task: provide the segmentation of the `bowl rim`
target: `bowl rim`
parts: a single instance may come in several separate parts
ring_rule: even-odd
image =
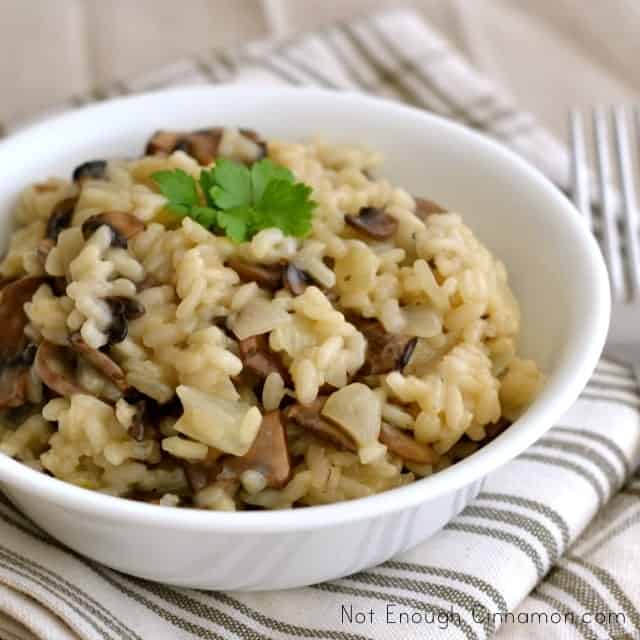
[[[548,199],[548,204],[570,229],[576,244],[585,256],[591,272],[580,274],[584,281],[589,281],[593,313],[586,316],[577,334],[573,336],[553,376],[525,414],[499,437],[467,458],[431,476],[375,495],[333,504],[274,511],[225,512],[177,508],[143,503],[99,493],[43,474],[5,455],[0,455],[0,481],[8,486],[49,499],[58,506],[91,514],[98,518],[118,519],[186,530],[208,530],[248,532],[269,532],[316,529],[366,519],[373,519],[427,502],[476,482],[516,456],[541,436],[576,400],[594,370],[604,346],[609,324],[610,300],[608,276],[598,245],[567,198],[534,167],[503,145],[461,125],[436,115],[386,99],[355,92],[312,88],[237,84],[233,85],[199,85],[126,96],[87,106],[44,120],[11,136],[0,144],[0,161],[22,145],[31,145],[46,130],[65,128],[79,120],[107,115],[113,111],[168,100],[210,100],[221,94],[240,97],[259,95],[263,98],[284,100],[304,94],[315,99],[341,102],[348,108],[362,109],[370,106],[387,112],[389,118],[412,118],[417,126],[436,127],[477,147],[482,153],[507,160],[523,179],[530,181]]]

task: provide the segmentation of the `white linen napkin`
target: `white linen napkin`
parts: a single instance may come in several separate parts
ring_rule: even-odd
[[[520,456],[490,476],[480,496],[442,531],[416,548],[380,566],[337,581],[284,592],[244,593],[207,592],[166,586],[122,575],[76,555],[42,532],[6,502],[0,502],[0,637],[11,639],[50,638],[54,640],[236,638],[309,638],[351,640],[370,638],[480,640],[498,633],[504,638],[640,638],[640,479],[633,476],[640,461],[640,391],[628,367],[603,360],[579,401],[548,434]],[[355,89],[390,97],[449,116],[499,139],[532,162],[563,188],[567,183],[567,152],[505,93],[476,72],[416,14],[406,11],[393,11],[282,41],[256,43],[196,60],[186,60],[57,108],[62,109],[115,95],[177,85],[207,82],[272,82]],[[8,124],[9,131],[24,125],[25,121]]]

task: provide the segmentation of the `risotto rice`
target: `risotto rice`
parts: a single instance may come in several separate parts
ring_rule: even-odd
[[[0,268],[0,451],[43,473],[100,492],[165,505],[222,510],[273,509],[331,503],[371,495],[426,477],[473,453],[516,419],[537,394],[543,379],[535,363],[515,354],[520,318],[504,266],[480,243],[459,216],[377,178],[382,159],[378,153],[323,143],[265,142],[249,130],[214,129],[190,133],[156,132],[141,159],[86,162],[75,170],[71,180],[51,179],[28,186],[15,208],[15,229]],[[191,217],[173,216],[152,175],[178,169],[195,178],[222,156],[250,165],[266,156],[311,188],[315,204],[311,232],[300,239],[271,226],[241,244],[207,229]]]

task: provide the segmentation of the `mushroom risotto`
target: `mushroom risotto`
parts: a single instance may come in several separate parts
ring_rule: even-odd
[[[353,147],[264,141],[253,131],[219,128],[189,132],[156,131],[139,160],[91,160],[74,169],[71,180],[48,179],[24,190],[15,210],[16,227],[0,269],[0,450],[33,468],[85,488],[156,504],[223,510],[269,509],[330,503],[378,493],[430,475],[473,453],[511,423],[533,399],[543,380],[535,363],[515,355],[520,315],[504,269],[455,213],[377,178],[381,155]]]

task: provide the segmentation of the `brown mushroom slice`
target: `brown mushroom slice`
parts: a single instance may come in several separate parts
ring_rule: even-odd
[[[53,208],[47,222],[45,236],[48,239],[53,240],[54,244],[57,240],[59,235],[62,231],[70,226],[77,201],[77,196],[60,200]]]
[[[231,258],[227,263],[229,267],[235,270],[242,282],[255,282],[260,286],[269,290],[276,290],[282,287],[283,275],[283,267],[281,264],[265,265],[253,264],[237,258]]]
[[[269,487],[280,488],[284,486],[290,478],[291,466],[285,432],[281,420],[280,411],[276,410],[268,413],[263,416],[260,428],[252,445],[248,452],[240,457],[230,457],[225,460],[223,469],[222,476],[228,478],[233,476],[238,477],[247,470],[256,471],[264,476]]]
[[[75,168],[72,174],[72,180],[75,182],[80,182],[85,179],[104,179],[106,176],[107,162],[104,160],[92,160],[85,162]]]
[[[61,232],[69,227],[71,223],[77,201],[77,197],[71,197],[63,200],[57,203],[53,208],[46,225],[45,236],[37,245],[37,256],[44,266],[47,257],[52,248],[54,247]]]
[[[4,366],[0,372],[0,408],[10,408],[22,406],[26,399],[28,390],[29,372],[27,368],[9,367]]]
[[[357,230],[374,239],[379,240],[384,240],[393,236],[397,229],[398,225],[397,220],[385,212],[384,209],[376,207],[362,207],[359,211],[357,215],[347,214],[344,216],[345,222]]]
[[[217,469],[214,470],[200,463],[185,463],[183,466],[186,478],[191,490],[195,493],[205,488],[209,484],[214,481],[217,474]]]
[[[145,149],[145,154],[150,155],[161,153],[171,154],[175,151],[180,150],[195,158],[200,165],[209,165],[216,158],[223,132],[223,128],[218,127],[191,132],[168,131],[160,130],[155,132],[149,140]]]
[[[199,164],[205,166],[211,164],[217,156],[224,130],[221,126],[189,132],[157,130],[146,145],[145,154],[150,155],[158,153],[164,153],[169,154],[175,151],[180,150],[195,158]],[[257,145],[259,152],[253,160],[258,160],[266,155],[266,145],[254,131],[246,129],[239,129],[240,134]]]
[[[283,279],[283,283],[290,293],[295,296],[302,295],[308,286],[313,285],[313,280],[308,274],[291,263],[289,263],[284,270]]]
[[[289,379],[287,373],[278,355],[270,350],[267,336],[263,334],[262,335],[254,336],[239,341],[239,349],[240,355],[243,365],[243,371],[257,377],[261,381],[265,380],[270,373],[278,373],[285,380]]]
[[[104,225],[108,226],[113,233],[112,246],[127,249],[127,241],[145,229],[145,224],[133,214],[121,211],[107,211],[87,218],[82,225],[82,232],[86,240],[100,227]]]
[[[62,396],[69,396],[75,393],[81,393],[85,390],[74,381],[75,374],[73,354],[66,348],[44,340],[38,347],[34,363],[34,371],[46,386]]]
[[[71,347],[74,351],[82,356],[95,368],[116,385],[121,391],[125,391],[129,388],[127,383],[125,374],[121,367],[111,359],[108,355],[101,351],[94,349],[85,343],[80,334],[76,333],[70,337],[70,343]]]
[[[503,416],[501,416],[496,423],[489,423],[484,426],[486,436],[481,440],[481,444],[483,445],[488,443],[495,439],[509,427],[512,425],[512,421]]]
[[[135,299],[122,296],[111,296],[104,299],[111,311],[112,319],[107,330],[108,340],[109,344],[115,344],[123,341],[128,336],[128,321],[137,319],[145,313],[145,309],[143,305]]]
[[[404,460],[421,464],[433,464],[437,457],[430,446],[418,442],[413,438],[402,430],[382,421],[379,439],[383,444],[385,444],[390,452],[398,456]]]
[[[3,287],[0,294],[0,407],[17,407],[25,402],[28,386],[29,369],[35,354],[34,346],[29,344],[24,332],[28,319],[24,311],[24,305],[29,302],[37,289],[47,280],[43,277],[26,277],[11,282]]]
[[[447,210],[437,203],[426,198],[414,197],[416,207],[415,211],[415,215],[424,221],[432,214],[446,213]]]
[[[339,427],[322,416],[321,411],[326,401],[326,396],[320,396],[310,405],[306,406],[298,403],[291,405],[285,409],[283,413],[286,420],[304,429],[311,431],[318,437],[328,441],[340,448],[355,452],[357,448],[355,441]]]
[[[381,323],[376,320],[365,320],[359,319],[354,321],[357,328],[364,336],[367,341],[367,350],[364,364],[359,371],[359,375],[369,375],[382,374],[397,370],[402,370],[408,363],[415,348],[417,341],[415,337],[388,333],[384,328]]]

